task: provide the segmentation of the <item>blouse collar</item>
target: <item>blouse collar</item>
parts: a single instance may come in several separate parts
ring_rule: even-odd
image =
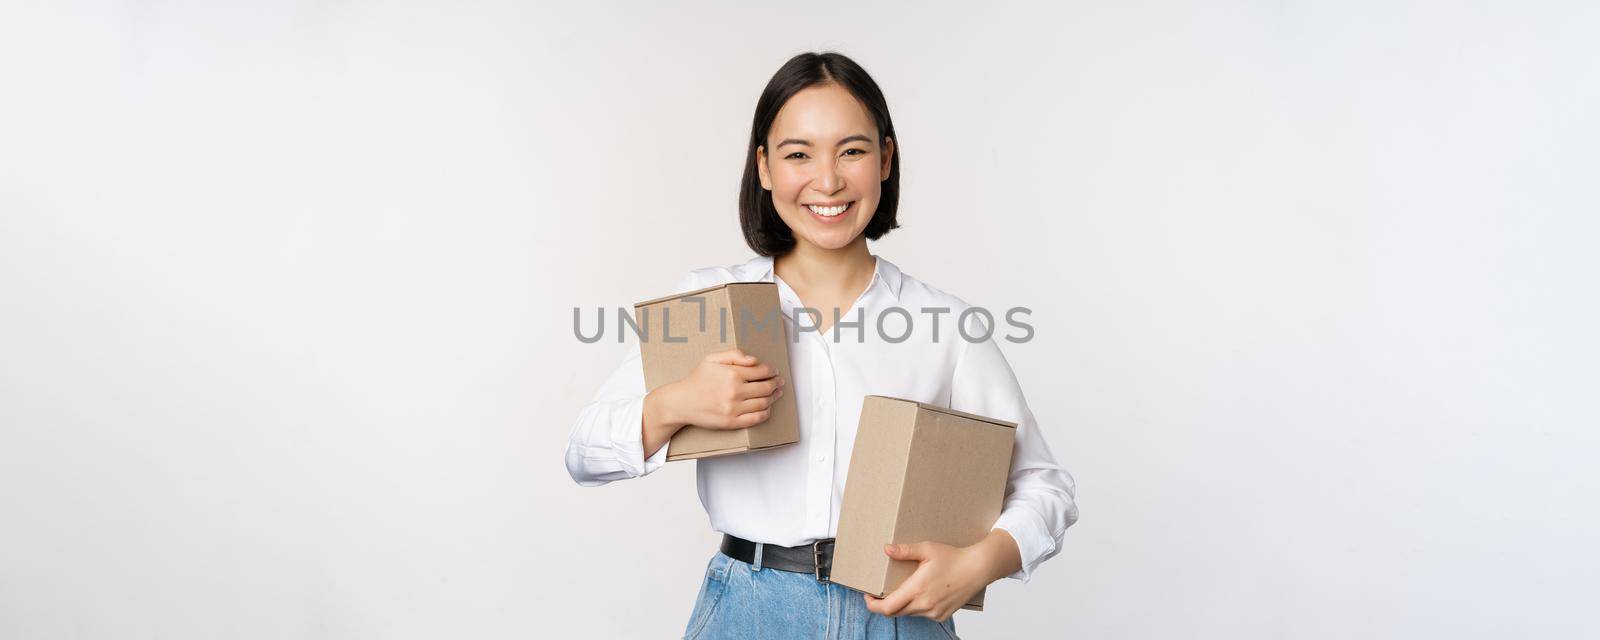
[[[775,282],[774,258],[770,256],[758,256],[734,268],[739,281],[750,282]],[[892,297],[898,302],[904,277],[901,271],[892,263],[880,255],[875,255],[876,264],[873,281],[868,286],[869,291],[874,283],[881,282]]]

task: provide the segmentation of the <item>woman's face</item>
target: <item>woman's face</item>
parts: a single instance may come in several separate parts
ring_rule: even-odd
[[[851,244],[864,230],[874,215],[880,198],[882,181],[889,176],[894,145],[892,140],[884,137],[882,146],[876,143],[880,135],[866,108],[847,90],[835,83],[807,88],[791,97],[776,116],[765,144],[757,148],[757,164],[762,186],[771,191],[774,205],[782,221],[792,230],[797,242],[805,242],[824,249],[838,249]]]

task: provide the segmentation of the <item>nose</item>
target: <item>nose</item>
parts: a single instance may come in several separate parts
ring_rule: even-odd
[[[837,171],[839,161],[836,159],[824,165],[815,182],[815,188],[824,195],[831,195],[840,191],[844,186],[844,181]]]

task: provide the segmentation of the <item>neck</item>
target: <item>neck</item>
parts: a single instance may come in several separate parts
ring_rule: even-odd
[[[775,259],[774,270],[784,281],[801,288],[820,288],[842,290],[852,290],[864,288],[864,282],[869,281],[876,268],[876,259],[868,250],[866,237],[862,234],[848,245],[835,249],[824,249],[803,240],[798,241],[793,250]]]

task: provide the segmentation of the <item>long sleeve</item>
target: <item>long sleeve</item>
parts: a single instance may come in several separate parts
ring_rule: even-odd
[[[642,420],[645,388],[638,344],[633,342],[620,366],[612,372],[592,401],[583,407],[570,434],[565,454],[565,462],[568,472],[577,483],[584,486],[598,486],[612,481],[638,477],[649,474],[664,464],[668,447],[664,445],[650,458],[643,457]]]
[[[993,528],[1006,530],[1015,540],[1021,554],[1022,568],[1008,577],[1027,582],[1039,564],[1058,553],[1066,531],[1078,518],[1074,481],[1070,474],[1057,464],[1023,395],[1019,382],[992,336],[980,342],[968,343],[957,362],[953,376],[951,408],[1017,423],[1015,444],[1002,512]],[[971,335],[985,335],[975,328]]]
[[[639,477],[654,472],[665,463],[668,447],[664,445],[648,458],[643,456],[642,428],[644,398],[646,391],[638,342],[629,345],[622,363],[611,373],[592,400],[581,409],[569,437],[565,453],[565,465],[573,480],[584,486],[598,486],[613,481]],[[691,272],[679,281],[673,291],[677,293],[695,289],[695,274]]]

